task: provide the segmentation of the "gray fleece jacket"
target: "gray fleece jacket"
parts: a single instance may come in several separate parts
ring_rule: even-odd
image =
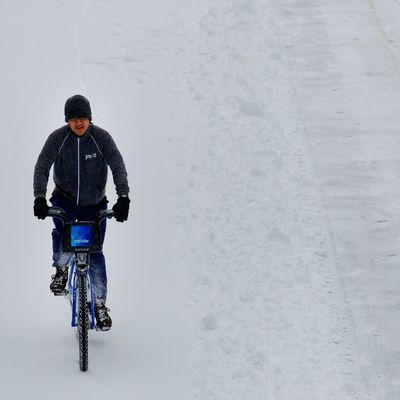
[[[118,196],[128,195],[129,189],[126,170],[123,159],[114,141],[108,132],[97,126],[91,124],[85,134],[79,137],[72,132],[67,124],[50,134],[38,158],[34,171],[34,197],[46,197],[47,186],[50,169],[54,163],[53,177],[55,184],[54,194],[59,194],[73,201],[78,205],[83,206],[96,205],[104,199],[108,167],[111,169]]]

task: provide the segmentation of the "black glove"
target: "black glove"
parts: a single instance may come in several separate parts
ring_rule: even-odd
[[[34,216],[35,216],[39,219],[45,219],[49,210],[49,207],[45,198],[43,197],[37,197],[36,199],[35,197],[34,205],[33,210],[34,208]]]
[[[116,203],[113,207],[112,209],[113,209],[115,215],[115,219],[119,222],[123,222],[127,220],[128,219],[130,198],[123,196],[122,196],[120,197],[119,197]]]

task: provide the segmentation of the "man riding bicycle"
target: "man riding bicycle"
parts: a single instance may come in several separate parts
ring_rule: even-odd
[[[49,208],[46,199],[47,186],[50,169],[54,163],[53,176],[55,188],[50,199],[52,206],[64,209],[70,221],[80,220],[85,221],[94,220],[98,211],[106,209],[108,201],[105,194],[108,166],[111,170],[118,198],[113,210],[117,221],[122,222],[127,220],[129,211],[129,189],[126,170],[123,159],[114,141],[109,133],[91,122],[92,118],[91,106],[87,98],[81,95],[75,95],[66,100],[65,107],[65,121],[68,123],[50,134],[38,158],[34,171],[34,215],[41,220],[46,218]],[[97,328],[103,331],[108,331],[113,323],[106,307],[107,289],[107,278],[104,254],[100,252],[91,254],[91,273],[95,303],[95,313]],[[62,224],[58,219],[53,219],[55,227],[52,232],[53,252],[53,265],[56,269],[49,289],[56,295],[63,295],[68,279],[68,268],[73,254],[62,252]],[[104,240],[106,221],[101,222],[102,239]]]

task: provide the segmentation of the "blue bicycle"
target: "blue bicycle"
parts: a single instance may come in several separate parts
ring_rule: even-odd
[[[69,295],[72,308],[72,313],[71,326],[77,328],[79,347],[79,362],[81,371],[88,371],[88,331],[95,328],[94,302],[95,302],[91,277],[90,272],[90,254],[96,252],[102,252],[102,239],[101,235],[100,224],[103,220],[114,216],[113,210],[103,210],[99,212],[95,221],[68,221],[66,213],[62,208],[50,207],[47,216],[59,219],[63,222],[62,251],[65,252],[73,253],[72,262],[69,272],[68,283],[68,288],[64,294]]]

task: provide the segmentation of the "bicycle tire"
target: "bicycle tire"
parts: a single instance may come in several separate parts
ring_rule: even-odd
[[[79,348],[79,362],[81,371],[88,371],[88,324],[89,324],[87,308],[87,289],[86,274],[80,274],[78,281],[78,294],[79,298],[78,307],[78,324]]]

